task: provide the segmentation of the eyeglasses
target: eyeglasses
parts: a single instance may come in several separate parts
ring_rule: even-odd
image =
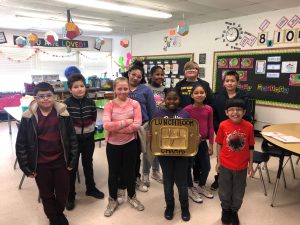
[[[41,95],[36,95],[35,98],[40,99],[46,99],[47,97],[47,99],[52,97],[54,95],[52,94],[39,94]]]
[[[230,112],[235,112],[233,111],[240,112],[241,112],[245,109],[241,108],[236,108],[230,107],[232,108],[228,108],[227,111]]]
[[[134,73],[131,73],[130,75],[137,79],[139,79],[139,80],[143,78],[143,77],[138,75]]]

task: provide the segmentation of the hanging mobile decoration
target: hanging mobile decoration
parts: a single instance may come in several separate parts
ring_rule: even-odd
[[[100,52],[102,45],[106,44],[105,43],[105,39],[101,37],[98,37],[95,42],[95,49],[99,50]]]
[[[16,38],[16,45],[18,45],[20,47],[24,47],[27,43],[26,39],[24,37],[20,36]]]
[[[124,48],[127,48],[129,45],[129,40],[126,38],[120,41],[120,45]]]
[[[58,36],[55,32],[51,31],[49,31],[45,33],[44,39],[47,44],[54,44],[57,40],[58,42]]]
[[[34,33],[30,33],[27,38],[27,40],[30,46],[34,46],[37,42],[38,44],[38,36]]]
[[[179,23],[179,25],[177,27],[177,33],[182,36],[184,36],[188,34],[189,32],[189,27],[185,21],[184,20],[184,12],[183,14],[183,21]]]
[[[67,10],[67,21],[68,21],[63,29],[63,32],[64,36],[72,40],[81,34],[81,32],[77,25],[72,21],[70,10]]]

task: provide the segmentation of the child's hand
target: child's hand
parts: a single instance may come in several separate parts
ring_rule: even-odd
[[[68,166],[67,169],[68,171],[72,171],[70,170],[74,169]]]
[[[37,175],[38,174],[34,172],[30,175],[28,176],[31,178],[35,178]]]
[[[254,174],[253,165],[251,164],[249,164],[248,169],[248,174],[251,178]]]
[[[219,172],[220,164],[221,163],[217,162],[215,169],[218,174]]]

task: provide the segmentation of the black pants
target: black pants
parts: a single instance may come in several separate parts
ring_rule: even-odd
[[[141,145],[139,137],[137,135],[137,152],[136,156],[135,171],[135,176],[136,178],[140,178],[141,176],[140,172],[141,160],[141,149],[140,145]]]
[[[240,170],[236,171],[228,169],[222,166],[220,166],[219,177],[219,197],[221,201],[221,205],[222,209],[229,210],[238,211],[242,205],[243,199],[245,193],[247,174],[247,169]]]
[[[135,194],[135,169],[137,149],[137,144],[136,140],[133,140],[128,143],[123,145],[114,145],[107,143],[106,151],[109,169],[108,181],[109,193],[110,197],[116,200],[117,198],[117,192],[119,184],[118,183],[120,178],[126,187],[127,187],[128,195],[131,199]]]
[[[79,152],[78,161],[81,153],[81,157],[82,163],[85,179],[86,189],[87,191],[92,190],[95,188],[94,174],[93,171],[93,157],[95,145],[94,139],[94,135],[91,135],[83,138],[78,135],[77,134],[78,144],[78,148]],[[69,200],[75,199],[76,191],[75,193],[75,188],[76,178],[78,167],[78,163],[77,161],[77,166],[71,171],[70,172],[70,185]]]
[[[179,196],[179,200],[182,208],[187,207],[188,207],[188,196],[187,177],[188,161],[188,157],[182,157],[178,156],[174,157],[170,156],[158,156],[158,157],[161,167],[163,174],[163,179],[165,199],[167,205],[174,205],[174,191],[173,187],[175,181],[176,187],[177,185]]]
[[[37,175],[35,179],[38,187],[40,196],[42,200],[44,211],[47,217],[52,220],[56,219],[59,214],[63,213],[66,203],[68,195],[69,187],[69,176],[64,159],[52,163],[44,164],[38,164],[37,171]]]

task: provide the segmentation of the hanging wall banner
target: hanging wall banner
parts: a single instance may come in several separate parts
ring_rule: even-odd
[[[79,48],[88,48],[88,41],[74,40],[58,39],[58,41],[52,44],[50,43],[46,43],[44,39],[40,38],[39,38],[37,43],[34,46],[54,47],[62,47]],[[14,35],[13,37],[14,41],[14,45],[16,45],[16,40],[18,36]],[[25,39],[27,38],[25,37],[24,37]]]

